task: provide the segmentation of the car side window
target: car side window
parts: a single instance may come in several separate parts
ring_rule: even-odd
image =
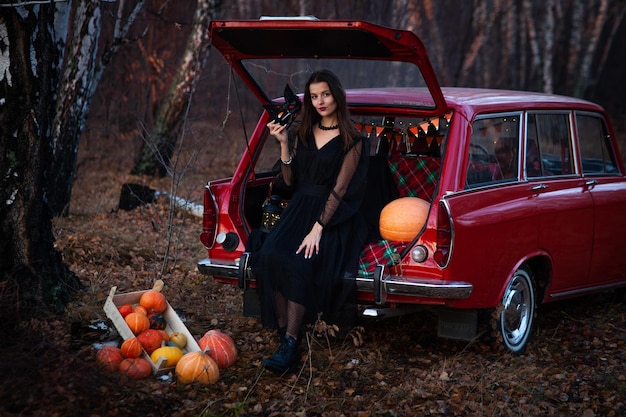
[[[526,164],[526,174],[528,178],[556,175],[569,175],[575,173],[574,164],[572,153],[569,114],[565,113],[553,114],[537,113],[539,114],[529,114],[527,119]]]
[[[465,188],[467,189],[499,182],[517,181],[518,177],[519,145],[519,122],[520,118],[518,114],[512,115],[499,115],[491,117],[484,117],[476,120],[472,126],[467,163]]]
[[[577,114],[576,118],[583,174],[606,174],[617,173],[616,157],[610,142],[610,137],[604,119],[598,115],[584,114]]]

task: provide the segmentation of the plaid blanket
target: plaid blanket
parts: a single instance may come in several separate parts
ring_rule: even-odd
[[[388,266],[393,266],[400,263],[400,253],[406,248],[407,244],[402,242],[393,242],[386,240],[381,240],[376,243],[370,243],[366,245],[361,254],[359,262],[359,276],[366,277],[371,277],[377,265],[382,264]]]
[[[400,197],[418,197],[427,201],[431,201],[437,184],[438,175],[440,167],[440,158],[428,157],[405,157],[398,155],[388,157],[389,168],[397,185]]]

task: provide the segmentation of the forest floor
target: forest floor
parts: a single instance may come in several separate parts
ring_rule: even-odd
[[[529,346],[521,356],[497,352],[479,340],[470,343],[440,339],[436,335],[436,316],[426,312],[377,321],[362,319],[364,344],[356,347],[351,338],[329,341],[312,335],[302,347],[304,361],[298,374],[282,377],[261,368],[260,361],[276,349],[275,334],[262,328],[258,320],[242,314],[242,294],[238,288],[222,284],[200,274],[194,265],[205,253],[198,238],[202,222],[180,210],[172,212],[165,197],[131,211],[116,210],[122,183],[139,181],[156,189],[171,190],[171,183],[131,177],[129,162],[118,162],[129,146],[122,142],[107,147],[94,139],[81,144],[82,148],[70,215],[53,222],[58,247],[65,261],[85,285],[62,316],[27,321],[19,335],[6,335],[0,350],[0,416],[90,416],[95,417],[118,416],[349,416],[626,416],[626,301],[612,294],[603,294],[541,306]],[[159,276],[165,283],[164,292],[170,304],[184,317],[187,328],[199,339],[208,329],[220,329],[232,336],[239,350],[238,362],[222,372],[215,385],[179,385],[173,377],[152,377],[138,381],[100,371],[95,363],[96,343],[118,340],[102,308],[111,287],[116,286],[118,293],[148,289]],[[231,159],[198,163],[176,187],[186,193],[185,197],[200,202],[204,183],[232,171],[238,154],[234,151]],[[109,330],[98,329],[103,322]]]

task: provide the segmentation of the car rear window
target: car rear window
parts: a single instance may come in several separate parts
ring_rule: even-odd
[[[517,181],[519,173],[519,148],[520,114],[499,114],[501,115],[485,116],[473,122],[469,148],[466,175],[466,189],[495,183]]]

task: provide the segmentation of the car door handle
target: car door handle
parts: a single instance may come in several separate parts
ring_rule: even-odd
[[[532,190],[535,191],[539,191],[547,188],[547,185],[543,183],[536,185],[532,187]]]
[[[589,188],[593,187],[597,184],[597,180],[593,179],[591,179],[586,181],[586,186]]]

